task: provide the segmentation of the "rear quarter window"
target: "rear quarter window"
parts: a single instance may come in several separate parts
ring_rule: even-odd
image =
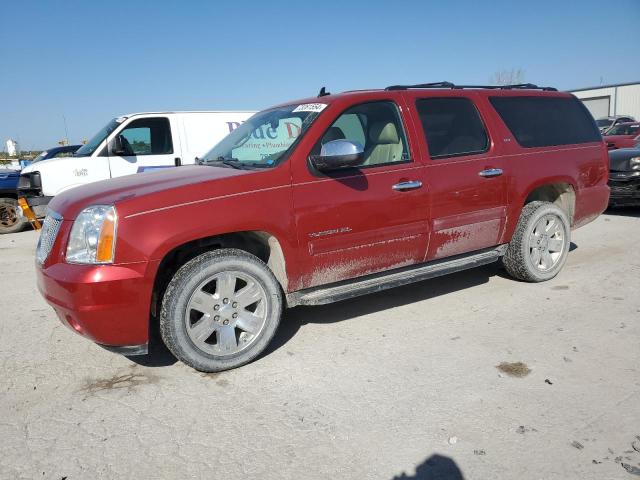
[[[517,141],[522,147],[529,148],[577,144],[601,141],[601,136],[592,117],[582,103],[571,97],[544,97],[540,96],[532,97],[519,96],[509,97],[490,97],[489,100]]]

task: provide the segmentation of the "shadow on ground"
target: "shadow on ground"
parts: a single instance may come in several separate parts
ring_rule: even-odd
[[[417,467],[415,475],[408,475],[403,472],[400,476],[396,476],[391,480],[465,480],[461,471],[453,459],[442,455],[434,454],[429,457],[421,464]]]
[[[390,309],[480,285],[488,282],[490,277],[500,275],[501,263],[495,263],[490,265],[464,271],[438,278],[428,280],[332,304],[312,307],[301,306],[286,311],[274,338],[263,355],[268,355],[286,344],[298,331],[302,326],[309,323],[322,324],[328,324],[348,320],[355,317]]]
[[[608,215],[622,216],[626,216],[631,217],[640,218],[640,207],[609,207],[604,213]]]
[[[155,329],[152,324],[152,330],[150,333],[149,350],[147,355],[133,356],[126,357],[131,361],[139,365],[149,367],[164,367],[172,365],[178,361],[175,356],[171,353],[162,341],[159,330],[159,325],[155,324]]]

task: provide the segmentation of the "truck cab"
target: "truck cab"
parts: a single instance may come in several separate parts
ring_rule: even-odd
[[[84,184],[160,168],[164,168],[196,163],[197,159],[255,112],[239,112],[203,111],[199,112],[154,112],[129,114],[112,119],[72,156],[51,159],[33,164],[23,169],[18,184],[18,195],[25,198],[37,218],[44,218],[48,202],[59,193]]]

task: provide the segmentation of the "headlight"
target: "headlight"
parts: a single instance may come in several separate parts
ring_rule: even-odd
[[[114,206],[97,205],[86,208],[79,214],[74,223],[71,231],[67,248],[66,259],[68,263],[91,264],[104,264],[113,262],[115,250],[115,240],[117,224],[117,213]]]
[[[639,170],[640,168],[640,157],[634,157],[630,159],[630,168],[635,170]]]

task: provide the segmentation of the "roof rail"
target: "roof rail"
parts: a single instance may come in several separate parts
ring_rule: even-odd
[[[429,83],[410,85],[395,85],[384,88],[386,91],[428,88],[438,88],[461,89],[499,89],[503,90],[518,89],[533,89],[547,91],[557,91],[557,89],[552,87],[540,87],[534,84],[530,83],[507,85],[456,85],[450,82],[435,82],[433,83]]]
[[[389,86],[385,88],[386,91],[403,90],[415,88],[455,88],[455,85],[450,82],[444,81],[442,82],[438,82],[426,83],[410,85],[395,85]]]

